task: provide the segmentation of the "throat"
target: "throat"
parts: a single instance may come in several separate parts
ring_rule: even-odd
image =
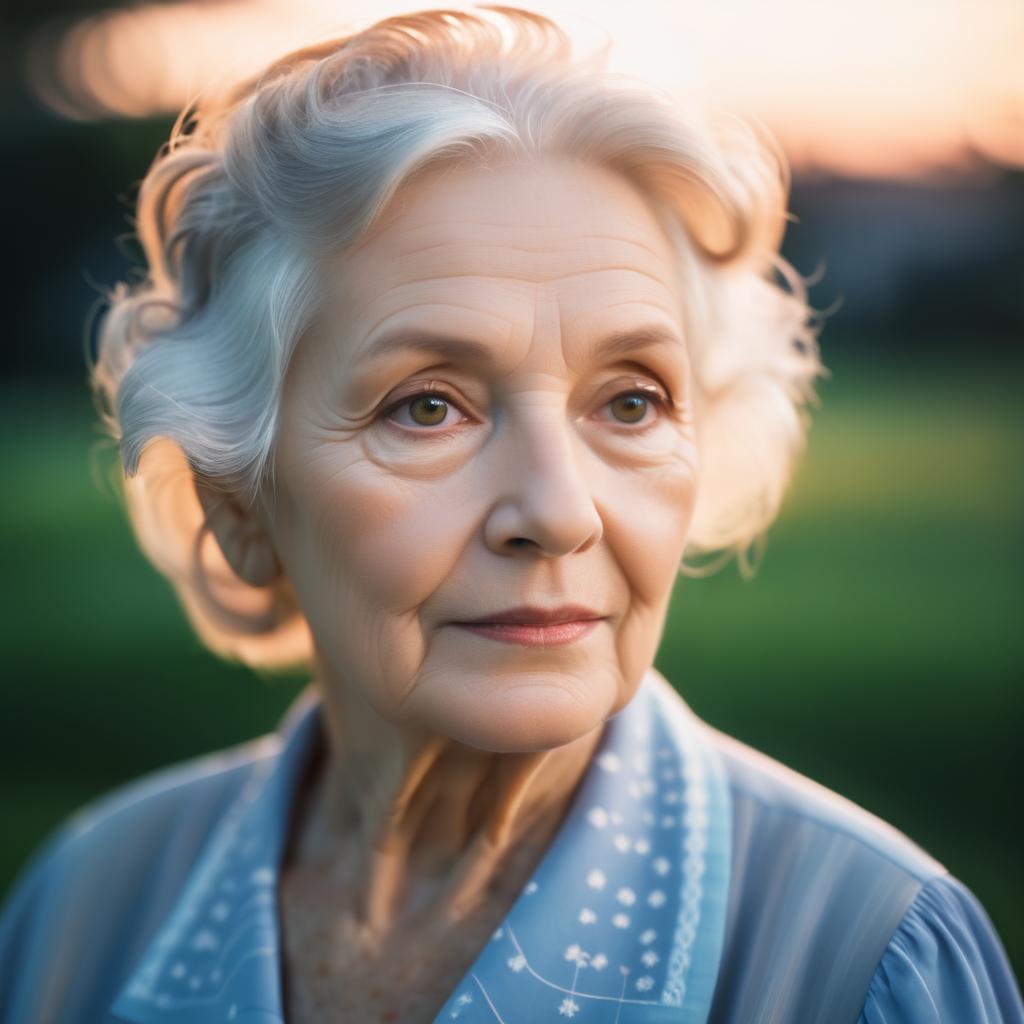
[[[390,778],[353,755],[334,761],[326,754],[317,766],[299,812],[284,871],[290,877],[298,904],[319,902],[345,915],[368,955],[387,946],[390,936],[413,928],[419,935],[439,931],[437,938],[475,918],[484,929],[493,918],[498,923],[516,899],[557,833],[596,741],[596,735],[576,751],[501,754],[474,750],[446,739],[426,743]],[[575,765],[566,762],[567,753],[574,754]]]
[[[560,825],[560,819],[551,814],[514,843],[499,851],[475,839],[453,860],[448,850],[434,853],[408,841],[396,849],[365,851],[353,840],[328,860],[289,860],[282,869],[280,893],[283,931],[293,971],[306,970],[311,962],[318,964],[321,977],[314,985],[332,978],[351,986],[353,974],[385,964],[416,964],[417,984],[433,992],[439,1006],[513,906],[541,862]]]

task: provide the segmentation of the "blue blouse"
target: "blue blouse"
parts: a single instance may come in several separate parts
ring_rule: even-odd
[[[435,1024],[577,1020],[583,1024],[813,1024],[1024,1023],[1020,992],[990,919],[970,892],[905,836],[849,802],[701,722],[660,674],[651,669],[628,707],[610,720],[559,830],[528,883],[435,1018]],[[126,785],[75,813],[37,852],[17,881],[0,914],[0,1019],[11,1024],[179,1024],[281,1024],[284,1020],[276,888],[291,811],[312,756],[325,741],[319,696],[312,683],[295,702],[277,732],[226,751],[173,766]]]

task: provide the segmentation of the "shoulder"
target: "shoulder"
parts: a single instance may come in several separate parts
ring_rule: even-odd
[[[258,763],[277,752],[276,736],[268,736],[152,772],[114,789],[77,810],[49,835],[23,868],[0,909],[0,1019],[54,1020],[55,1007],[40,1006],[63,988],[77,986],[80,1005],[98,1002],[121,979],[174,899],[205,842]],[[39,984],[44,971],[48,984]]]
[[[762,1019],[797,1020],[856,1019],[875,971],[890,940],[924,885],[947,874],[943,866],[904,834],[851,801],[710,726],[704,728],[726,777],[732,804],[732,854],[725,943],[714,1020],[732,1021]]]
[[[30,890],[83,879],[92,871],[110,872],[131,862],[144,862],[151,866],[154,850],[167,851],[169,844],[184,857],[200,843],[227,805],[233,800],[256,764],[276,753],[275,737],[269,736],[152,771],[115,788],[80,807],[51,832],[26,864],[9,895],[7,910]]]
[[[927,1022],[962,1021],[974,1024],[1023,1024],[1024,1006],[1008,958],[990,919],[972,892],[956,879],[948,875],[931,880],[923,886],[892,937],[870,983],[859,1024],[923,1024]]]
[[[985,1024],[1024,1024],[1020,995],[1003,947],[987,915],[973,894],[922,848],[898,830],[856,804],[731,737],[704,726],[724,771],[732,800],[733,852],[726,942],[712,1021],[849,1019],[864,1024],[934,1024],[948,1020]]]
[[[943,865],[898,829],[848,799],[732,737],[706,726],[726,773],[734,805],[735,842],[755,844],[761,849],[778,843],[791,854],[805,848],[828,848],[833,858],[840,854],[849,871],[862,867],[905,877],[916,884],[946,873]]]

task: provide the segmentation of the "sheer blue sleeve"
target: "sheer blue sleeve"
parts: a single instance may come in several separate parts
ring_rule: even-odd
[[[1004,950],[992,924],[976,897],[958,880],[946,874],[925,883],[889,943],[870,984],[859,1024],[1024,1024],[1024,1012],[1020,992]]]

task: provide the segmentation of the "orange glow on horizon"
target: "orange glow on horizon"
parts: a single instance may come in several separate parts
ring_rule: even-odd
[[[1017,0],[933,0],[927,4],[895,4],[882,0],[822,4],[817,0],[790,0],[774,6],[751,0],[712,5],[692,0],[622,4],[620,0],[553,0],[537,5],[522,3],[554,17],[587,49],[609,34],[614,42],[610,69],[636,75],[675,95],[691,96],[759,117],[776,133],[795,168],[855,175],[904,177],[947,169],[983,169],[986,162],[1024,166],[1024,5]],[[346,3],[343,22],[334,0],[225,0],[216,4],[188,0],[105,12],[75,22],[45,26],[35,37],[24,60],[29,81],[42,100],[63,116],[79,119],[175,113],[205,88],[251,73],[275,56],[318,37],[343,34],[384,16],[431,5],[361,0]]]

